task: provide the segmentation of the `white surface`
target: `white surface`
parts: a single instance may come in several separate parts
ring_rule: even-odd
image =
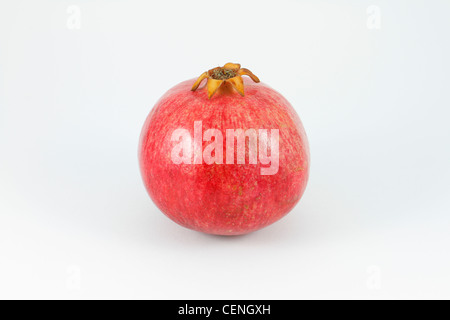
[[[0,6],[0,298],[226,298],[450,298],[450,172],[449,167],[450,67],[450,1],[153,1],[26,1],[1,1]],[[229,238],[205,235],[179,227],[156,209],[142,186],[137,164],[137,145],[141,127],[153,104],[169,87],[229,61],[241,63],[285,96],[297,110],[309,135],[313,166],[308,188],[300,204],[286,217],[270,227],[246,236]],[[80,30],[74,20],[78,8],[81,14]]]

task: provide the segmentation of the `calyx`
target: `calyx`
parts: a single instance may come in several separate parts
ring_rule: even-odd
[[[245,68],[241,68],[241,64],[228,63],[221,67],[214,68],[205,72],[197,79],[192,88],[191,91],[195,91],[199,86],[204,79],[207,79],[207,85],[206,83],[208,98],[210,99],[218,90],[222,85],[226,85],[230,84],[241,96],[244,96],[244,82],[242,76],[245,75],[249,76],[256,83],[260,82],[259,78],[256,76],[249,70]]]

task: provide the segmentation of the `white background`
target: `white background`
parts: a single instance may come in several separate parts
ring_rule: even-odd
[[[54,298],[223,299],[376,298],[450,298],[450,142],[450,35],[450,1],[343,1],[120,1],[0,0],[0,298]],[[152,204],[141,182],[137,160],[137,147],[141,126],[155,102],[170,87],[225,62],[239,62],[285,96],[298,111],[310,139],[312,162],[309,186],[299,205],[285,218],[266,229],[241,237],[216,237],[187,230],[170,221]]]

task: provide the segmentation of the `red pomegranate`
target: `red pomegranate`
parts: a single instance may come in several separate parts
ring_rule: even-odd
[[[306,135],[300,119],[288,101],[280,94],[268,86],[260,83],[258,78],[247,69],[241,68],[239,64],[228,63],[223,67],[214,68],[204,73],[198,78],[183,82],[170,89],[157,103],[148,116],[142,131],[139,149],[140,167],[144,183],[150,196],[161,211],[178,224],[194,230],[217,235],[236,235],[248,233],[272,224],[288,213],[299,201],[306,187],[309,171],[309,149]],[[206,79],[206,85],[199,86]],[[244,74],[250,78],[243,79]]]

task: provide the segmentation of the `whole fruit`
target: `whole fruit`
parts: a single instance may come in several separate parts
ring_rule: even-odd
[[[183,82],[170,89],[157,103],[149,114],[142,131],[139,149],[140,168],[145,186],[150,196],[161,211],[174,221],[185,227],[206,233],[222,235],[236,235],[248,233],[272,224],[288,213],[299,201],[306,187],[309,171],[309,150],[306,135],[300,119],[288,101],[280,94],[268,86],[261,83],[255,75],[238,64],[229,63],[222,67],[215,68],[203,73],[200,78]],[[244,75],[252,79],[242,79]],[[201,86],[204,79],[207,85]]]

